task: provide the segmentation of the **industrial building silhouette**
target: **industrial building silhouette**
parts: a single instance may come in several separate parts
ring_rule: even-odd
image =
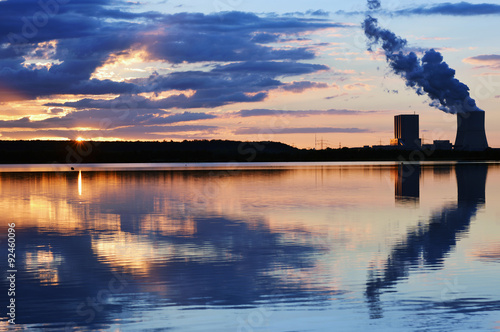
[[[419,115],[413,114],[415,115],[396,115],[394,118],[394,139],[391,139],[390,145],[394,146],[400,146],[404,148],[413,150],[421,148],[421,140],[419,137]]]
[[[415,114],[410,114],[396,115],[394,118],[394,138],[390,140],[390,147],[408,150],[417,150],[421,149],[434,150],[451,150],[453,148],[460,151],[483,151],[487,149],[488,145],[485,132],[485,112],[477,111],[457,113],[457,133],[454,147],[449,140],[434,140],[432,144],[422,144],[422,140],[419,136],[419,115]]]

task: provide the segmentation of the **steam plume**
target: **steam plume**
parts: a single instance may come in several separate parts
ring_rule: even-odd
[[[413,88],[418,95],[422,95],[427,94],[431,100],[430,106],[435,107],[445,112],[454,114],[460,112],[483,111],[476,106],[475,100],[470,97],[468,86],[461,82],[455,78],[455,70],[449,67],[447,63],[443,61],[443,56],[438,52],[433,49],[428,50],[421,59],[413,52],[405,53],[404,50],[407,45],[407,40],[398,36],[391,31],[379,27],[377,18],[367,15],[362,25],[366,36],[368,37],[368,50],[372,51],[373,46],[381,44],[385,53],[386,59],[392,71],[405,79],[407,86]],[[379,0],[368,0],[367,5],[370,10],[378,9],[382,6]]]
[[[379,0],[367,0],[367,4],[369,9],[371,10],[375,10],[380,8],[381,6],[381,4]]]

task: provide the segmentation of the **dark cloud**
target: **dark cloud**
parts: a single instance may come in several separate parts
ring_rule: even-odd
[[[56,95],[86,95],[78,101],[46,103],[45,107],[58,107],[49,114],[60,116],[32,122],[28,117],[16,120],[0,122],[2,128],[40,129],[39,136],[45,136],[48,129],[59,130],[82,127],[93,128],[107,128],[111,137],[136,130],[151,136],[152,126],[164,126],[179,122],[212,119],[214,115],[190,112],[170,113],[171,109],[211,108],[241,102],[258,102],[266,99],[272,90],[302,92],[308,89],[329,87],[325,83],[310,81],[282,82],[282,78],[309,74],[329,70],[328,66],[303,62],[316,58],[315,45],[306,46],[300,45],[281,47],[279,43],[323,29],[334,28],[350,28],[352,26],[333,22],[327,19],[328,13],[319,10],[309,11],[302,16],[259,15],[241,12],[226,12],[210,14],[192,13],[165,14],[156,12],[137,12],[135,3],[118,0],[76,0],[68,1],[9,0],[0,2],[0,96],[0,102],[45,98]],[[116,81],[97,78],[96,71],[104,65],[119,61],[121,57],[137,57],[139,53],[142,61],[158,61],[173,64],[173,71],[164,75],[155,73],[147,77]],[[204,69],[183,71],[176,64],[202,63]],[[138,94],[153,93],[158,94],[172,91],[168,98],[148,99]],[[73,112],[64,115],[63,107],[75,108]],[[100,95],[115,95],[113,99],[95,97]]]
[[[329,87],[329,85],[325,83],[316,82],[304,81],[297,81],[299,82],[294,82],[287,84],[282,87],[283,90],[290,91],[296,93],[300,93],[306,90],[314,88],[325,88]]]
[[[236,113],[239,116],[244,117],[267,116],[284,116],[301,117],[305,117],[315,115],[356,115],[370,113],[374,113],[378,111],[366,111],[352,110],[340,109],[318,110],[301,110],[293,111],[283,110],[261,109],[253,109],[251,110],[242,110]]]
[[[169,89],[194,90],[211,87],[210,91],[198,91],[194,98],[176,97],[178,102],[189,101],[184,108],[221,106],[227,103],[261,101],[267,96],[267,91],[283,84],[275,79],[280,76],[298,75],[328,69],[327,66],[299,63],[298,60],[309,60],[315,57],[314,51],[306,47],[276,48],[263,45],[263,39],[271,40],[272,36],[283,36],[334,27],[349,27],[322,19],[314,19],[290,17],[261,17],[252,13],[230,12],[209,15],[193,13],[181,13],[172,15],[149,12],[145,13],[132,13],[125,11],[133,5],[119,1],[74,1],[48,9],[40,6],[36,0],[0,1],[0,10],[7,18],[0,23],[0,45],[0,82],[19,92],[26,98],[34,98],[56,94],[83,94],[94,95],[168,91]],[[125,82],[91,79],[93,72],[117,55],[128,55],[132,49],[145,51],[147,59],[176,63],[211,62],[241,62],[228,65],[219,65],[211,72],[181,72],[148,80],[134,80]],[[25,56],[52,62],[50,66],[41,68],[25,63]],[[37,17],[43,14],[47,21],[37,26]],[[44,42],[57,42],[48,46]],[[251,87],[242,90],[243,85]],[[173,105],[177,104],[175,100],[171,100]]]
[[[137,24],[124,22],[113,22],[104,18],[112,19],[112,16],[105,16],[106,11],[104,6],[119,3],[115,1],[73,1],[63,4],[53,1],[49,7],[45,7],[46,2],[27,0],[0,2],[0,11],[3,19],[0,23],[0,44],[5,45],[0,52],[0,83],[8,84],[10,89],[20,92],[26,98],[33,98],[55,94],[94,94],[123,93],[132,91],[135,87],[130,84],[108,81],[91,80],[90,78],[97,68],[104,64],[112,53],[127,50],[139,40]],[[41,68],[23,63],[27,58],[41,59],[52,62],[52,66]],[[54,43],[48,46],[43,44],[48,42]]]
[[[370,130],[357,128],[345,128],[323,127],[285,128],[269,129],[265,129],[254,127],[249,127],[247,128],[241,128],[234,131],[235,135],[261,134],[271,132],[274,134],[303,134],[326,133],[365,133],[370,132]]]
[[[306,12],[308,14],[312,16],[318,16],[325,17],[329,16],[329,12],[320,9],[318,10],[310,10]]]
[[[500,14],[500,4],[484,3],[477,3],[477,4],[465,2],[452,3],[448,2],[437,4],[431,4],[419,5],[392,11],[386,10],[380,10],[381,6],[379,0],[367,0],[368,9],[373,10],[377,10],[377,14],[381,14],[389,16],[399,15],[400,16],[423,15],[463,16],[473,16],[496,15]],[[358,15],[364,15],[367,13],[363,11],[355,11],[347,12],[342,10],[335,12],[338,15],[345,15],[349,16]]]
[[[53,109],[49,109],[48,108],[47,113],[52,114],[60,114],[64,112],[64,109],[60,108],[51,108]]]
[[[447,2],[442,4],[424,5],[395,11],[394,14],[399,15],[437,15],[464,16],[491,15],[495,15],[500,14],[500,4],[494,4],[484,3],[476,4],[465,2],[453,3]]]
[[[213,72],[240,73],[257,73],[266,75],[270,75],[274,77],[281,76],[290,76],[308,74],[324,70],[329,70],[329,67],[325,65],[314,64],[285,61],[281,62],[271,61],[249,61],[245,62],[236,63],[225,65],[221,65],[215,68]]]
[[[500,55],[492,54],[488,55],[481,55],[469,58],[471,59],[479,61],[493,61],[497,62],[500,61]]]
[[[28,117],[16,120],[8,120],[0,121],[0,128],[31,128],[35,129],[66,128],[83,128],[110,129],[127,126],[133,126],[164,125],[182,122],[210,119],[216,118],[214,115],[203,113],[197,113],[187,112],[174,114],[160,110],[150,111],[152,110],[104,109],[91,109],[93,110],[76,111],[60,117],[55,117],[36,121],[32,120]]]
[[[160,21],[169,28],[164,33],[158,32],[149,39],[155,42],[146,41],[147,49],[151,58],[169,61],[173,63],[211,61],[246,61],[297,60],[311,59],[316,56],[312,50],[302,47],[287,49],[274,48],[262,45],[271,41],[273,35],[288,35],[321,29],[337,27],[348,28],[348,25],[330,22],[326,20],[289,17],[260,17],[253,13],[233,12],[206,15],[195,13],[182,13],[171,15],[167,15]]]
[[[145,79],[138,79],[132,80],[127,83],[117,83],[117,90],[121,88],[126,89],[127,84],[136,86],[140,92],[157,92],[173,90],[183,91],[188,90],[194,90],[195,94],[182,93],[154,101],[140,96],[128,95],[120,96],[113,100],[103,100],[83,99],[77,102],[55,103],[46,104],[46,106],[85,108],[101,108],[106,109],[117,108],[119,104],[125,104],[129,107],[160,109],[166,109],[175,108],[179,109],[202,108],[211,108],[239,102],[255,102],[264,100],[268,95],[268,91],[280,88],[298,93],[311,88],[325,88],[329,85],[322,83],[306,81],[288,83],[282,83],[276,77],[290,76],[313,73],[318,71],[330,69],[328,66],[293,62],[260,62],[247,62],[216,66],[212,71],[194,71],[176,72],[166,75],[155,74]],[[90,85],[89,90],[93,89],[96,85]]]
[[[26,68],[19,63],[10,67],[6,67],[0,68],[0,84],[7,86],[11,89],[19,92],[23,99],[35,99],[36,97],[47,96],[58,94],[62,95],[67,94],[93,94],[95,95],[129,93],[137,90],[136,86],[130,83],[105,80],[90,79],[91,74],[99,65],[103,63],[95,60],[67,60],[63,64],[54,66],[50,68],[35,69],[29,66]]]
[[[254,91],[259,91],[277,87],[281,85],[277,80],[273,86],[272,81],[268,82],[260,82],[257,78],[246,87],[241,80],[231,80],[222,86],[211,86],[197,90],[193,95],[183,94],[176,94],[163,99],[153,100],[141,96],[133,95],[123,95],[111,100],[94,99],[86,98],[75,102],[55,103],[49,103],[44,106],[71,107],[79,109],[97,108],[100,109],[131,109],[135,108],[152,109],[168,109],[175,108],[179,109],[202,108],[211,108],[228,104],[240,102],[254,102],[264,100],[268,95],[266,91],[251,93]],[[235,85],[224,88],[225,85],[230,85],[231,81],[235,82]],[[262,83],[261,87],[258,83]]]
[[[290,16],[297,17],[295,16],[301,17],[310,16],[323,17],[327,17],[331,14],[328,12],[320,9],[318,10],[309,10],[305,12],[295,12],[285,13],[284,16]]]
[[[339,94],[326,97],[324,98],[327,100],[329,100],[341,97],[347,96],[350,94],[346,93],[343,93]]]
[[[258,33],[250,40],[254,43],[262,44],[273,43],[278,42],[280,37],[279,35],[266,33]]]

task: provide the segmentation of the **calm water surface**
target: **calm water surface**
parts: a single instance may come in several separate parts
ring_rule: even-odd
[[[1,312],[0,330],[61,331],[111,330],[116,331],[419,331],[494,331],[500,329],[500,163],[407,165],[358,163],[269,164],[243,165],[206,164],[130,165],[85,165],[73,171],[59,165],[0,166],[0,254],[2,307],[7,306],[7,223],[16,223],[16,327],[7,325],[6,308]]]

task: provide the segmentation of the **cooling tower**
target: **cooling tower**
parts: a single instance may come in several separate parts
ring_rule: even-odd
[[[455,144],[455,149],[465,151],[482,151],[488,148],[488,145],[485,132],[485,112],[481,111],[475,111],[471,112],[457,113],[457,134]]]

